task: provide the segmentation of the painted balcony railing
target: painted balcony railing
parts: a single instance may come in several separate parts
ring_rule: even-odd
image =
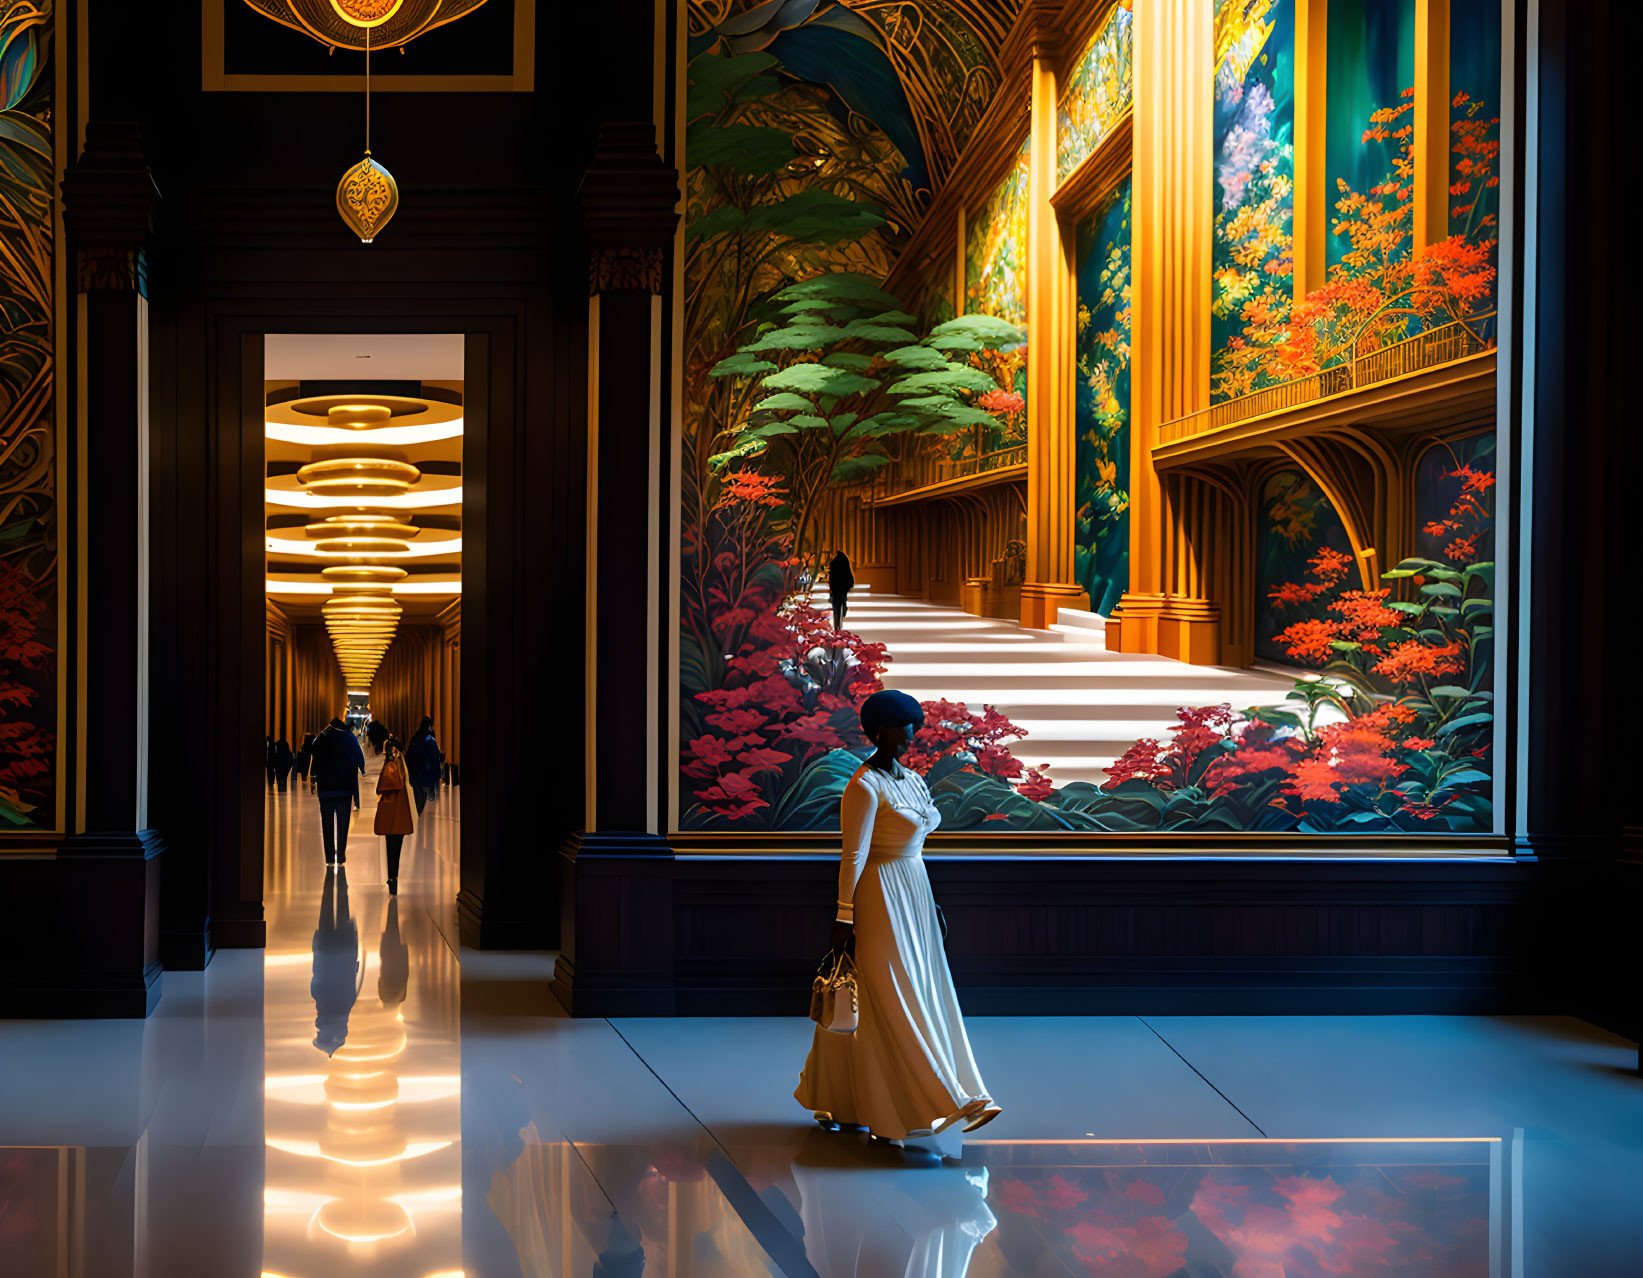
[[[1441,366],[1486,350],[1492,344],[1476,336],[1493,322],[1494,312],[1470,318],[1466,323],[1453,322],[1307,376],[1230,399],[1161,425],[1161,442],[1167,443],[1242,421],[1299,406],[1334,395],[1379,384],[1409,374]]]
[[[895,461],[880,470],[873,483],[871,500],[876,501],[955,480],[980,476],[1027,464],[1027,449],[1025,443],[1005,449],[956,459],[938,453],[922,452],[913,456]]]

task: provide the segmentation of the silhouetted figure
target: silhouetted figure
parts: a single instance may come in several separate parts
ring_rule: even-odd
[[[381,755],[384,744],[390,734],[386,726],[379,721],[373,718],[366,727],[366,736],[375,754]]]
[[[275,767],[274,762],[275,744],[273,736],[269,735],[265,741],[265,769],[268,785],[271,790],[275,783]]]
[[[409,966],[408,947],[401,937],[397,912],[397,899],[389,899],[385,924],[379,947],[379,977],[378,992],[379,1000],[384,1007],[393,1007],[404,1002],[408,989]]]
[[[294,762],[294,772],[305,786],[307,783],[311,768],[315,738],[314,733],[307,733],[296,754]]]
[[[348,1019],[358,992],[359,962],[357,929],[350,915],[345,871],[329,869],[326,874],[320,914],[312,945],[313,958],[311,992],[316,1008],[316,1035],[313,1044],[329,1056],[345,1043],[348,1027]]]
[[[287,791],[289,777],[295,762],[295,757],[287,741],[283,737],[276,742],[274,749],[274,765],[277,788],[281,794]]]
[[[405,749],[410,781],[413,789],[417,811],[419,816],[428,798],[438,798],[441,782],[441,764],[444,756],[434,735],[432,718],[426,715]]]
[[[855,583],[849,557],[839,548],[829,563],[829,592],[832,609],[834,630],[841,629],[847,610],[848,596]]]
[[[358,779],[364,770],[364,756],[358,741],[340,719],[333,719],[315,742],[312,766],[315,787],[319,801],[323,842],[327,865],[344,864],[352,808],[358,804]]]
[[[412,803],[405,759],[396,739],[390,737],[385,741],[386,757],[377,782],[378,803],[374,819],[374,832],[385,837],[387,857],[387,883],[390,896],[397,895],[397,883],[402,847],[405,836],[414,832],[416,814]]]

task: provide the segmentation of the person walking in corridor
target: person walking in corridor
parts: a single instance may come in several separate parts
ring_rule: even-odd
[[[429,798],[438,796],[441,783],[441,764],[443,757],[434,734],[432,717],[425,716],[405,749],[410,781],[413,789],[417,811],[419,815]]]
[[[284,794],[287,790],[289,777],[295,762],[295,757],[288,742],[282,737],[276,741],[274,749],[274,766],[277,791]]]
[[[848,594],[855,584],[850,561],[843,549],[838,549],[829,564],[829,592],[833,618],[834,631],[841,629],[847,613]]]
[[[884,690],[866,699],[861,710],[861,731],[877,748],[848,781],[841,802],[842,849],[832,952],[852,955],[857,983],[858,1024],[854,1032],[837,1032],[818,1024],[795,1096],[825,1126],[860,1126],[881,1139],[923,1147],[951,1159],[962,1155],[960,1130],[976,1130],[1002,1111],[987,1091],[973,1057],[944,948],[945,923],[934,900],[922,855],[925,838],[942,820],[923,777],[899,763],[925,719],[921,704],[904,692]]]
[[[275,768],[274,764],[275,742],[271,734],[265,738],[265,771],[269,789],[274,788],[275,780]]]
[[[378,799],[373,828],[375,833],[385,838],[387,862],[387,885],[390,896],[397,896],[397,882],[404,837],[415,832],[416,809],[412,804],[406,759],[397,739],[391,736],[385,738],[383,747],[385,756],[376,787]]]
[[[346,860],[346,848],[352,809],[358,802],[358,780],[364,771],[364,756],[359,742],[340,718],[335,718],[315,741],[312,769],[320,808],[323,845],[328,866],[342,865]]]
[[[301,785],[307,785],[311,767],[315,737],[314,733],[306,733],[295,757],[293,770]]]

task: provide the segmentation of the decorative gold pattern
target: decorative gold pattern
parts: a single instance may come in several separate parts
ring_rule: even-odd
[[[370,32],[370,47],[377,51],[404,45],[433,29],[456,20],[479,8],[486,0],[244,0],[250,7],[272,20],[304,34],[331,48],[357,51],[364,49],[365,33]]]
[[[399,200],[397,185],[390,173],[367,154],[363,160],[345,172],[338,186],[336,200],[339,215],[364,243],[370,243],[395,215]]]
[[[392,18],[402,6],[403,0],[330,0],[331,5],[344,20],[356,26],[378,26]]]
[[[660,248],[606,247],[593,249],[590,260],[590,293],[595,294],[614,291],[638,291],[659,294],[661,290],[665,251]]]

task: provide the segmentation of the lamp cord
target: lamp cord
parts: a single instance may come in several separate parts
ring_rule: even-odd
[[[370,26],[366,26],[364,42],[365,58],[365,152],[366,156],[370,156],[370,85],[369,44]]]

